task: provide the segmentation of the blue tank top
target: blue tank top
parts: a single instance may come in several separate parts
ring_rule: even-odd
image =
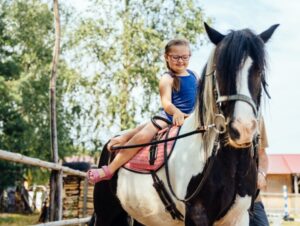
[[[178,109],[184,113],[189,114],[194,110],[196,100],[197,86],[197,79],[195,75],[192,71],[188,70],[189,74],[190,75],[177,77],[180,79],[180,87],[179,91],[177,91],[173,89],[172,92],[172,102]],[[163,114],[166,115],[169,120],[172,121],[172,116],[163,110]]]

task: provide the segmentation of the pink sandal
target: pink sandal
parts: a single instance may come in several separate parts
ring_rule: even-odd
[[[102,172],[106,175],[101,177],[99,172],[99,168],[97,169],[90,169],[87,173],[87,177],[89,182],[93,184],[95,184],[101,181],[106,180],[110,180],[113,176],[113,175],[110,171],[108,167],[108,166],[105,165],[100,168],[104,171]]]

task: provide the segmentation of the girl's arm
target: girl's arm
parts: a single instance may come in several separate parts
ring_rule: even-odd
[[[166,74],[164,74],[161,79],[159,83],[159,88],[162,106],[167,113],[173,116],[173,124],[179,126],[180,126],[183,124],[184,120],[184,118],[188,116],[188,115],[182,112],[173,104],[171,100],[172,90],[173,79],[170,75]]]

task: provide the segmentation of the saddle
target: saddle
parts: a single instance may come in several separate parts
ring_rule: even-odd
[[[142,148],[132,159],[122,167],[133,172],[149,174],[153,171],[159,170],[164,164],[164,148],[166,147],[167,154],[167,158],[169,158],[175,145],[176,140],[172,140],[167,142],[154,145],[150,145]],[[166,137],[174,137],[178,135],[180,127],[174,126],[172,127],[168,127],[159,131],[153,139],[152,141],[154,141],[166,139]]]

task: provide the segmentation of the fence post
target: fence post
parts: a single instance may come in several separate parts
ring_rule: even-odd
[[[289,217],[288,205],[288,201],[287,186],[285,185],[283,185],[283,190],[284,206],[284,213],[283,217],[284,219],[288,219]]]
[[[299,194],[299,185],[298,178],[298,174],[295,174],[293,178],[294,180],[294,186],[295,194]]]

